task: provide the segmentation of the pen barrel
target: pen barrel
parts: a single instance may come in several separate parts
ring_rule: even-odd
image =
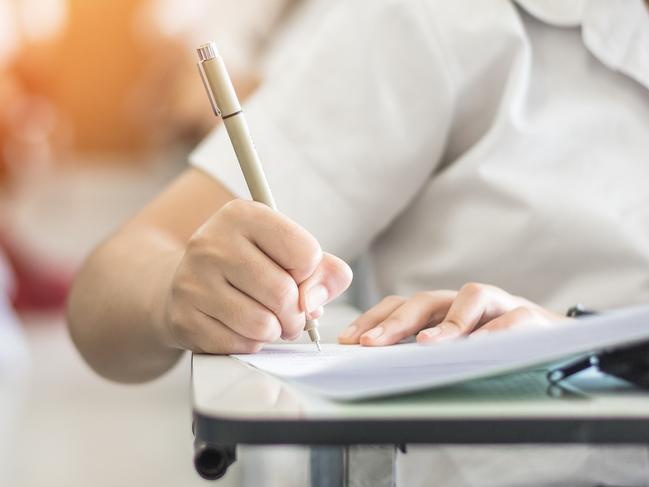
[[[320,342],[320,337],[318,329],[319,324],[317,320],[307,319],[305,326],[304,331],[307,331],[310,338],[312,342]]]
[[[271,191],[235,91],[225,65],[213,43],[207,43],[198,48],[199,68],[213,108],[216,115],[221,116],[253,200],[264,204],[277,211],[277,207]],[[319,345],[320,339],[317,320],[306,320],[305,329],[312,341]]]
[[[261,162],[256,150],[243,114],[240,113],[224,120],[224,124],[228,133],[252,198],[255,201],[265,204],[273,209],[277,209],[270,187],[265,176]]]
[[[215,58],[201,62],[201,66],[211,90],[219,110],[224,118],[242,110],[240,104],[226,67],[221,57],[218,54]]]

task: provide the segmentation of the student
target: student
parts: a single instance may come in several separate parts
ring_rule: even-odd
[[[254,352],[266,341],[298,337],[305,315],[315,316],[350,284],[351,275],[345,262],[367,253],[375,286],[388,297],[341,333],[341,342],[383,345],[417,333],[419,342],[442,340],[479,329],[495,329],[525,323],[531,316],[552,320],[577,301],[601,308],[649,301],[649,210],[644,182],[649,176],[649,14],[643,0],[520,1],[359,0],[338,3],[246,106],[247,116],[282,215],[245,200],[247,193],[225,132],[217,130],[190,155],[193,167],[93,253],[79,275],[69,304],[70,331],[80,351],[99,373],[124,382],[146,380],[167,371],[185,348],[215,353]],[[572,448],[568,449],[432,449],[410,449],[399,472],[416,472],[406,485],[427,485],[436,478],[445,485],[583,485],[598,483],[639,484],[647,475],[645,450]]]

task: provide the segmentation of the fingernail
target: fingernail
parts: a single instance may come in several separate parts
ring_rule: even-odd
[[[363,334],[364,337],[374,339],[380,337],[384,332],[384,328],[380,326],[378,326],[368,331]]]
[[[355,325],[351,325],[340,333],[339,337],[342,338],[349,338],[353,336],[356,332],[357,330],[357,326]]]
[[[311,312],[316,309],[325,304],[328,298],[328,293],[327,289],[324,285],[320,284],[313,287],[307,291],[306,304],[307,312]]]
[[[433,328],[426,329],[421,331],[420,334],[426,337],[427,338],[433,338],[441,334],[441,329],[437,327],[433,327]]]

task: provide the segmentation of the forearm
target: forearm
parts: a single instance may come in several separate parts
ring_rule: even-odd
[[[181,350],[173,347],[164,323],[164,303],[173,276],[184,251],[182,244],[153,229],[130,230],[122,231],[97,248],[87,260],[76,278],[68,304],[68,317],[70,333],[74,342],[89,365],[100,374],[108,378],[124,382],[139,382],[157,377],[173,366],[182,354]]]
[[[87,362],[101,375],[123,382],[144,381],[159,376],[175,363],[185,349],[209,353],[251,353],[281,336],[289,339],[299,336],[304,327],[306,314],[320,314],[322,306],[342,293],[351,283],[351,271],[345,263],[331,254],[323,253],[317,240],[298,224],[262,204],[246,201],[232,201],[232,196],[223,186],[200,171],[188,170],[90,256],[77,276],[69,301],[68,316],[72,338]]]

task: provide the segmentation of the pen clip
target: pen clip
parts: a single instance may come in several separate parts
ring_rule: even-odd
[[[197,65],[200,76],[210,102],[213,111],[216,117],[221,117],[221,112],[216,103],[216,101],[211,90],[207,81],[207,78],[201,62],[200,61]]]

